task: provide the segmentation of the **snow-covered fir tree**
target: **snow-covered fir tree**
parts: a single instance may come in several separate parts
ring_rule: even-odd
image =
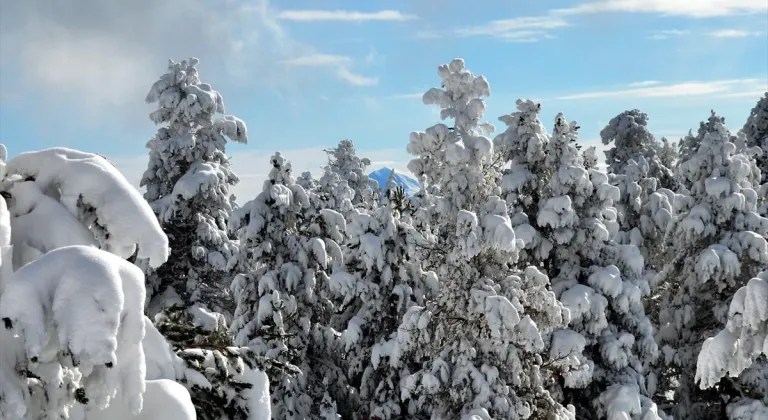
[[[666,137],[662,137],[661,142],[661,146],[658,152],[658,156],[660,161],[663,166],[672,170],[676,166],[679,156],[678,146],[676,142],[670,142]]]
[[[738,290],[730,302],[726,327],[715,336],[706,339],[698,356],[695,380],[702,388],[717,387],[724,376],[737,377],[759,360],[758,368],[749,370],[750,375],[744,378],[749,385],[753,394],[763,396],[762,400],[743,398],[733,401],[726,407],[726,415],[731,419],[751,419],[768,417],[768,406],[765,400],[768,393],[768,379],[766,375],[765,356],[768,356],[768,271],[763,271]]]
[[[4,324],[0,330],[0,418],[29,420],[82,418],[72,414],[103,408],[117,401],[125,407],[125,416],[142,412],[145,389],[145,355],[141,344],[145,334],[143,316],[145,293],[143,272],[125,259],[135,255],[152,267],[158,267],[168,259],[168,241],[147,204],[135,188],[105,159],[98,155],[62,148],[23,153],[6,163],[6,153],[3,145],[0,166],[0,316]]]
[[[296,373],[287,370],[271,377],[273,414],[274,419],[336,418],[339,408],[331,394],[344,395],[337,389],[345,387],[343,374],[331,358],[337,353],[341,343],[336,333],[327,327],[333,310],[332,303],[319,291],[328,290],[328,270],[342,259],[340,248],[330,232],[342,230],[345,222],[340,214],[331,210],[320,210],[325,227],[312,226],[318,222],[307,217],[309,200],[304,189],[295,183],[290,164],[279,152],[269,160],[272,167],[261,194],[233,212],[228,227],[238,236],[240,247],[235,268],[240,274],[235,277],[232,287],[237,305],[231,327],[237,345],[250,347],[256,353],[296,369]]]
[[[371,159],[358,157],[352,140],[346,139],[339,142],[339,144],[334,148],[326,150],[328,157],[328,163],[326,170],[339,175],[342,181],[345,181],[354,192],[354,196],[351,201],[355,207],[366,209],[370,209],[375,208],[378,196],[378,184],[373,180],[369,179],[367,172],[368,168],[371,164]]]
[[[152,121],[162,126],[146,146],[150,150],[148,167],[141,180],[141,186],[146,187],[145,197],[152,207],[169,239],[171,250],[169,261],[157,270],[148,270],[149,310],[154,314],[173,304],[190,306],[196,302],[205,302],[212,310],[221,311],[231,310],[231,300],[226,292],[230,279],[227,270],[227,263],[236,247],[227,235],[226,225],[233,203],[229,188],[239,180],[230,169],[225,150],[227,139],[243,143],[247,142],[246,126],[241,120],[229,115],[218,116],[224,112],[223,97],[208,84],[200,81],[197,68],[198,59],[192,58],[179,62],[170,61],[167,72],[154,83],[145,100],[158,108],[149,115]]]
[[[510,207],[515,230],[524,243],[521,260],[541,266],[550,277],[557,296],[570,311],[570,328],[555,331],[549,354],[564,375],[564,380],[555,389],[563,402],[575,404],[579,418],[590,418],[591,414],[609,418],[657,418],[657,408],[649,398],[653,391],[653,377],[648,377],[649,366],[657,354],[652,325],[644,312],[642,297],[650,292],[644,269],[644,260],[635,246],[611,242],[611,233],[618,229],[613,201],[619,199],[620,189],[609,184],[607,174],[594,169],[586,170],[576,147],[578,125],[567,122],[561,114],[557,116],[553,134],[549,136],[539,120],[540,105],[529,100],[518,100],[516,112],[500,118],[509,128],[494,140],[510,167],[504,172],[502,188]]]
[[[605,152],[607,169],[609,173],[620,174],[624,172],[624,168],[631,161],[638,162],[641,157],[645,159],[649,167],[647,176],[656,178],[662,188],[675,188],[675,181],[672,169],[664,165],[659,155],[662,146],[654,137],[648,129],[648,115],[636,109],[623,112],[610,120],[606,127],[600,133],[603,145],[613,144],[613,147]]]
[[[678,213],[670,224],[669,231],[675,256],[658,277],[663,292],[661,303],[659,341],[663,346],[664,364],[661,376],[660,391],[674,391],[675,419],[722,419],[742,410],[737,407],[767,404],[765,379],[768,374],[768,365],[763,358],[744,370],[746,357],[753,355],[749,339],[745,337],[743,351],[723,346],[730,334],[738,334],[746,317],[759,314],[743,314],[744,294],[751,282],[768,264],[768,220],[755,211],[765,199],[755,188],[760,177],[759,170],[749,155],[739,151],[723,121],[713,113],[706,125],[702,123],[702,137],[695,151],[679,164],[679,177],[688,188],[687,194],[676,196],[673,203]],[[728,352],[741,367],[735,370],[722,352]],[[729,331],[712,341],[704,341],[724,329]],[[735,377],[720,374],[726,367]],[[729,303],[733,319],[729,321]],[[747,330],[745,334],[750,335],[755,331]],[[700,368],[697,374],[697,359]]]
[[[768,183],[768,92],[766,92],[752,109],[742,131],[746,137],[746,147],[759,147],[761,150],[756,159],[758,168],[762,171],[762,183]]]
[[[341,141],[335,148],[324,150],[328,156],[328,164],[323,167],[323,174],[317,182],[316,188],[309,190],[314,193],[312,205],[317,208],[325,208],[337,211],[347,216],[356,208],[362,210],[371,210],[376,208],[378,204],[378,193],[379,187],[375,180],[368,179],[367,169],[370,164],[370,159],[357,157],[353,141],[347,139]],[[315,185],[302,177],[298,182],[309,185]]]
[[[573,414],[554,400],[545,388],[548,375],[544,370],[547,333],[567,321],[567,313],[549,289],[549,280],[534,267],[519,272],[512,267],[521,243],[515,236],[498,187],[501,165],[494,157],[492,141],[480,133],[481,128],[490,129],[490,125],[479,123],[485,111],[484,97],[490,94],[488,82],[465,69],[463,60],[456,59],[438,68],[443,89],[431,88],[423,97],[424,104],[439,105],[443,119],[453,119],[453,127],[437,124],[422,132],[412,132],[407,150],[416,157],[409,164],[409,169],[440,193],[432,198],[426,190],[419,206],[428,206],[417,211],[414,217],[421,219],[420,226],[430,227],[425,236],[434,242],[423,253],[424,268],[437,273],[439,294],[434,298],[408,309],[394,338],[375,346],[373,356],[374,369],[385,367],[394,371],[389,382],[400,380],[401,399],[408,407],[407,417],[504,419],[529,418],[573,418]]]
[[[169,372],[162,372],[162,366],[156,377],[162,379],[172,379],[184,385],[190,394],[198,420],[252,420],[269,419],[264,410],[272,408],[270,402],[258,404],[268,386],[265,382],[268,376],[277,376],[286,371],[297,372],[292,367],[261,355],[246,347],[235,346],[222,315],[210,312],[199,306],[194,306],[190,309],[182,306],[174,305],[156,316],[156,326],[148,325],[149,334],[155,333],[151,339],[154,353],[158,354],[155,358],[164,359],[173,369]]]
[[[717,125],[725,125],[725,118],[718,116],[713,109],[709,118],[705,121],[700,122],[699,127],[695,135],[693,134],[693,130],[689,130],[688,134],[678,143],[678,156],[677,167],[684,162],[691,160],[692,156],[696,154],[699,147],[704,138],[707,133],[717,131]],[[677,177],[683,187],[687,190],[691,188],[690,182],[684,178],[680,178],[678,169]]]
[[[425,299],[436,294],[437,280],[434,272],[423,272],[418,263],[419,246],[424,246],[427,242],[416,230],[401,217],[400,202],[395,198],[385,202],[383,206],[370,213],[357,212],[351,216],[347,226],[348,239],[345,244],[343,265],[330,276],[330,287],[335,297],[341,301],[334,324],[339,324],[342,329],[346,355],[344,366],[351,385],[360,390],[361,407],[357,410],[365,418],[391,419],[400,418],[409,412],[401,400],[399,371],[378,366],[376,347],[395,337],[403,315],[414,305],[424,305]]]

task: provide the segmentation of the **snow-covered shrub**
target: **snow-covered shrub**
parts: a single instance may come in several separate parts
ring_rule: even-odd
[[[675,419],[726,418],[730,410],[727,405],[751,398],[766,403],[763,383],[768,367],[764,362],[755,363],[745,371],[747,356],[755,355],[746,336],[742,355],[724,345],[729,334],[735,334],[743,317],[740,312],[739,299],[748,289],[752,279],[768,266],[768,219],[757,214],[757,208],[765,199],[756,187],[760,173],[752,159],[736,146],[722,119],[713,113],[705,127],[701,141],[695,151],[678,164],[679,177],[688,188],[674,203],[678,213],[672,220],[669,233],[675,257],[659,275],[657,280],[662,287],[659,340],[665,361],[661,375],[660,391],[674,391]],[[738,377],[722,377],[718,383],[720,369],[725,369]],[[704,387],[714,385],[714,389],[700,389],[696,384],[697,375]],[[729,320],[729,301],[733,312],[734,319]],[[732,352],[728,358],[722,352]],[[732,363],[740,363],[738,370]],[[717,337],[710,341],[704,341],[713,336]],[[697,374],[697,362],[701,368]]]
[[[217,116],[224,112],[223,97],[199,78],[196,57],[179,62],[170,61],[167,72],[154,83],[146,97],[146,102],[158,106],[149,118],[161,127],[146,146],[150,150],[148,167],[141,180],[141,186],[146,187],[145,197],[152,207],[169,239],[172,253],[167,263],[156,270],[148,270],[149,311],[154,314],[166,307],[178,303],[188,306],[203,300],[213,310],[224,312],[232,309],[227,286],[231,280],[227,272],[227,262],[233,255],[235,246],[227,235],[226,224],[233,205],[230,187],[239,181],[231,170],[225,151],[226,139],[242,143],[247,142],[247,130],[244,122],[230,115]]]
[[[424,94],[423,102],[440,106],[442,119],[453,119],[453,127],[437,124],[422,132],[412,132],[407,150],[416,157],[409,163],[409,169],[428,185],[419,195],[419,208],[413,215],[415,225],[433,243],[421,251],[424,268],[437,274],[431,281],[440,290],[436,297],[408,309],[396,334],[390,339],[377,345],[372,355],[374,367],[386,367],[391,370],[389,387],[399,382],[401,404],[410,418],[425,415],[443,418],[525,418],[533,417],[573,418],[573,413],[556,402],[544,387],[550,378],[545,369],[547,334],[567,322],[567,313],[549,289],[549,280],[533,266],[521,272],[510,267],[523,243],[515,236],[504,200],[499,198],[502,161],[496,158],[493,141],[482,135],[482,130],[491,131],[492,125],[480,123],[485,110],[484,98],[490,94],[488,82],[465,69],[462,59],[438,67],[443,89],[433,88]]]

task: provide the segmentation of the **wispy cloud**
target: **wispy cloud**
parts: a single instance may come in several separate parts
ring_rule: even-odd
[[[560,100],[575,100],[609,98],[623,97],[650,98],[692,96],[696,96],[716,94],[730,94],[737,90],[749,89],[753,90],[761,84],[767,83],[764,79],[754,78],[745,78],[743,79],[720,80],[704,82],[696,81],[658,86],[656,85],[648,87],[637,87],[626,89],[599,91],[582,93],[563,96],[556,98]]]
[[[396,94],[390,95],[385,98],[389,99],[421,99],[424,95],[423,91],[420,93],[414,93]]]
[[[495,20],[482,25],[460,28],[455,31],[456,35],[463,37],[483,36],[490,37],[512,41],[529,41],[542,39],[548,37],[547,30],[557,29],[571,26],[563,19],[558,17],[546,16],[539,16],[537,17],[521,17],[509,19]]]
[[[378,77],[368,77],[354,73],[348,67],[355,62],[351,57],[338,55],[322,54],[310,54],[312,55],[301,56],[286,60],[281,61],[282,64],[291,67],[327,67],[334,68],[337,77],[347,83],[354,86],[372,86],[378,84]]]
[[[716,38],[740,38],[753,36],[757,36],[762,33],[754,31],[749,31],[737,29],[723,29],[710,32],[709,35]]]
[[[720,95],[717,97],[724,98],[755,98],[756,101],[765,94],[768,90],[768,85],[764,88],[750,91],[731,93]]]
[[[549,31],[570,26],[563,18],[554,16],[532,16],[530,17],[520,17],[508,19],[495,20],[479,25],[460,28],[445,32],[437,31],[423,31],[417,32],[417,37],[427,39],[438,38],[447,36],[464,37],[488,37],[511,42],[527,43],[553,38]]]
[[[661,30],[653,31],[648,37],[648,39],[657,40],[665,40],[674,37],[678,37],[688,35],[690,32],[686,30],[671,29],[669,30]]]
[[[634,82],[627,85],[630,87],[645,87],[655,85],[657,85],[661,82],[657,81],[640,81],[638,82]]]
[[[634,13],[650,13],[668,16],[679,16],[695,18],[702,18],[743,14],[756,14],[768,11],[768,3],[764,0],[600,0],[596,1],[590,1],[573,7],[553,10],[553,13],[567,15],[617,12]]]
[[[379,80],[377,77],[368,77],[353,73],[345,67],[338,67],[336,75],[341,79],[352,85],[357,86],[373,86],[378,84]]]
[[[396,21],[401,22],[416,19],[416,16],[402,13],[395,10],[385,10],[374,12],[367,12],[340,10],[283,10],[276,16],[280,20],[308,22],[325,21],[350,21],[354,22],[371,21]]]
[[[346,65],[351,63],[353,60],[347,56],[324,54],[313,54],[309,55],[303,56],[281,61],[282,64],[293,67],[307,67],[330,66]]]

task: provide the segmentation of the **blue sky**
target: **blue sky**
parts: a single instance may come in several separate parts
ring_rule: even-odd
[[[153,81],[164,72],[168,58],[200,57],[200,76],[224,95],[227,111],[247,121],[250,144],[230,147],[235,171],[243,179],[237,195],[248,199],[259,190],[270,152],[281,149],[298,170],[317,170],[325,158],[321,150],[345,138],[353,138],[361,154],[371,157],[376,168],[384,165],[404,169],[409,157],[405,151],[409,133],[438,123],[438,111],[421,103],[420,94],[439,83],[436,66],[462,56],[473,73],[485,75],[491,85],[487,119],[503,130],[496,118],[514,110],[514,100],[526,96],[543,102],[545,124],[550,127],[557,111],[581,123],[583,143],[594,142],[607,120],[625,109],[638,108],[649,114],[653,133],[677,139],[715,109],[734,130],[742,126],[749,110],[768,87],[768,3],[764,0],[681,0],[477,1],[472,7],[460,0],[350,1],[122,0],[118,1],[82,0],[51,4],[49,0],[4,3],[0,19],[0,139],[13,153],[54,146],[65,146],[105,154],[135,183],[146,165],[146,142],[156,129],[147,116],[152,109],[142,101]]]

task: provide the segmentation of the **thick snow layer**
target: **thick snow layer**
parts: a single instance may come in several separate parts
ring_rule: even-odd
[[[143,315],[145,295],[143,273],[138,267],[114,255],[91,247],[71,246],[54,250],[21,268],[7,281],[3,280],[4,288],[0,301],[0,317],[7,328],[12,328],[23,340],[23,347],[27,362],[33,367],[56,362],[59,353],[68,356],[83,376],[82,381],[89,399],[95,406],[104,407],[116,395],[123,399],[133,414],[141,410],[144,387],[145,367],[144,355],[141,343],[145,333]]]
[[[97,410],[85,411],[79,404],[74,407],[71,420],[197,420],[196,413],[189,393],[183,385],[168,379],[146,380],[146,390],[143,396],[144,402],[143,410],[138,414],[134,415],[121,399],[117,398],[105,410]],[[268,417],[254,417],[254,419],[268,419]]]
[[[758,400],[744,398],[730,404],[726,408],[726,412],[729,420],[760,420],[768,418],[768,405]]]
[[[615,384],[608,387],[599,397],[600,402],[607,415],[607,420],[624,420],[633,418],[633,416],[640,414],[641,410],[640,394],[637,386]]]
[[[25,181],[13,183],[9,191],[11,197],[8,201],[11,214],[11,234],[15,249],[13,267],[17,269],[44,253],[60,247],[71,245],[81,245],[98,246],[93,234],[78,218],[64,208],[61,203],[46,195],[35,182]],[[27,246],[39,252],[37,255],[28,251]],[[55,222],[55,228],[51,227]]]
[[[196,304],[188,309],[193,318],[194,325],[202,328],[206,331],[211,332],[217,331],[220,327],[224,327],[226,323],[223,315],[209,310],[208,308],[199,304]]]
[[[174,365],[175,361],[175,355],[167,341],[157,329],[149,318],[145,316],[144,323],[146,332],[141,344],[145,354],[145,376],[147,380],[168,379],[175,379],[176,377]]]
[[[60,194],[60,201],[71,214],[79,215],[85,210],[93,213],[94,219],[86,222],[95,224],[106,231],[99,239],[103,244],[104,248],[124,258],[132,257],[138,244],[138,259],[148,259],[151,267],[157,267],[167,261],[169,255],[168,240],[150,207],[138,191],[123,176],[114,166],[101,156],[65,148],[53,148],[35,152],[30,152],[19,154],[7,163],[7,175],[18,175],[25,179],[32,177],[43,191],[58,190]]]

